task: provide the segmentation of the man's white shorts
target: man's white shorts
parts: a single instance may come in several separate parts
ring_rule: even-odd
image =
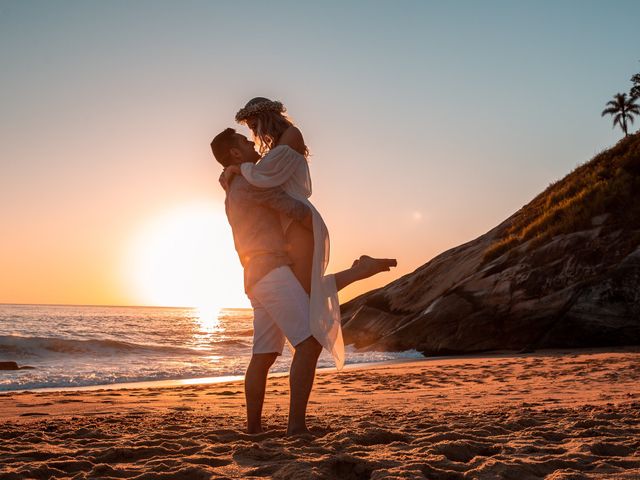
[[[282,354],[286,338],[294,347],[311,336],[309,316],[309,297],[291,270],[287,265],[272,270],[255,284],[248,293],[254,312],[254,321],[253,354],[272,353]]]

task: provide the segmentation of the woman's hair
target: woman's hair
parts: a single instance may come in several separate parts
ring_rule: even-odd
[[[236,116],[237,121],[248,126],[253,134],[255,142],[261,155],[265,154],[277,144],[281,136],[289,127],[294,126],[293,121],[285,114],[286,110],[282,103],[261,97],[256,97],[248,102],[244,108],[240,110]],[[308,149],[305,145],[304,157],[308,157],[309,153]]]

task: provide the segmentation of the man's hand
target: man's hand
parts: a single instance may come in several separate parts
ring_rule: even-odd
[[[225,191],[228,189],[232,179],[234,175],[238,175],[242,173],[238,165],[232,165],[225,168],[221,174],[219,178],[219,182]]]

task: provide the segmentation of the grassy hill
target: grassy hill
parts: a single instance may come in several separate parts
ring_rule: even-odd
[[[485,252],[484,261],[489,261],[530,240],[529,248],[535,247],[556,235],[592,228],[594,217],[600,217],[604,229],[612,229],[631,230],[640,228],[640,131],[621,140],[613,147],[600,153],[588,162],[578,167],[564,178],[552,184],[518,212],[514,217],[512,223],[506,230]],[[630,244],[637,244],[639,239],[630,239]]]

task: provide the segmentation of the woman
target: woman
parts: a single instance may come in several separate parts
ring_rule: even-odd
[[[273,102],[261,96],[249,101],[246,106],[237,113],[236,121],[246,124],[252,132],[259,152],[263,157],[258,164],[244,164],[239,172],[253,185],[266,188],[280,186],[288,193],[295,197],[307,199],[311,194],[311,181],[307,161],[309,153],[300,131],[286,115],[284,106],[279,102]],[[307,293],[311,292],[312,265],[309,261],[313,256],[314,242],[313,233],[286,217],[282,217],[281,220],[290,251],[293,272]],[[285,147],[290,147],[296,154]]]
[[[396,265],[395,260],[373,258],[364,256],[355,262],[352,269],[333,275],[324,276],[329,259],[329,235],[322,217],[308,200],[311,194],[311,182],[307,159],[309,152],[300,131],[287,116],[285,107],[280,102],[257,96],[248,102],[236,115],[236,122],[249,126],[262,159],[255,164],[245,163],[239,167],[230,167],[225,171],[223,181],[228,181],[233,174],[242,174],[247,181],[256,187],[269,188],[279,186],[292,197],[304,202],[311,208],[313,216],[313,232],[286,217],[280,218],[289,248],[293,272],[310,297],[311,332],[318,342],[333,355],[338,369],[344,366],[344,345],[342,337],[340,313],[337,291],[352,282],[385,271]]]

